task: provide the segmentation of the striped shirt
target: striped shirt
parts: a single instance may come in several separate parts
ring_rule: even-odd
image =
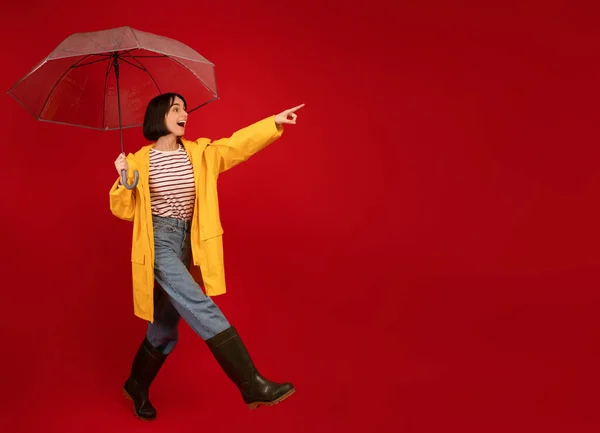
[[[150,148],[150,164],[149,183],[152,213],[158,216],[187,220],[192,218],[195,200],[195,189],[193,168],[184,147],[180,144],[178,150],[172,151],[162,151]]]

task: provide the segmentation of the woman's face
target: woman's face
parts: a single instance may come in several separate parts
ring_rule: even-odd
[[[165,120],[167,128],[171,133],[179,137],[184,135],[186,122],[188,114],[185,110],[185,107],[183,102],[179,97],[175,97],[173,103],[165,117]]]

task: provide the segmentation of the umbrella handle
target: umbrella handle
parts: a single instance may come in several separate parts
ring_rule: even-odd
[[[121,170],[121,182],[123,186],[127,189],[131,190],[135,188],[137,186],[139,178],[139,174],[137,170],[134,170],[134,180],[132,185],[127,184],[127,171],[125,170]]]

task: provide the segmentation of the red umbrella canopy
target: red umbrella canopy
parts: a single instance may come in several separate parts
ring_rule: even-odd
[[[147,104],[153,97],[166,92],[178,92],[185,96],[189,113],[218,98],[214,64],[188,46],[176,40],[126,27],[99,31],[74,34],[68,37],[52,52],[7,92],[38,120],[96,129],[107,130],[141,126]]]

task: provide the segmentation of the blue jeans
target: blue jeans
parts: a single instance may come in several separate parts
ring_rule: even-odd
[[[190,275],[188,267],[190,263],[191,255],[190,235],[191,221],[185,221],[153,215],[153,220],[155,255],[155,279],[160,287],[155,287],[154,296],[154,323],[148,323],[146,336],[150,343],[165,354],[170,353],[176,345],[178,338],[178,326],[181,318],[205,341],[231,326],[219,308],[210,297],[206,296],[196,281]]]

